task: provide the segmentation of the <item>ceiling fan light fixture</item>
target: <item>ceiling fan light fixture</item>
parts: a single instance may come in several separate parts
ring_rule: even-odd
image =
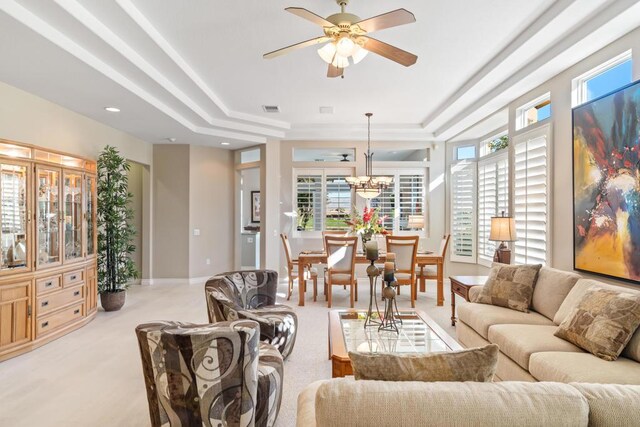
[[[339,56],[341,55],[336,54],[331,63],[334,67],[341,69],[343,69],[349,66],[349,61],[347,57]]]
[[[337,51],[336,47],[333,41],[332,43],[328,43],[319,49],[318,48],[318,53],[319,55],[326,63],[331,64],[333,61]]]
[[[356,45],[352,39],[348,36],[342,36],[336,43],[336,47],[338,55],[345,57],[349,57],[354,53]]]
[[[369,52],[358,45],[356,45],[353,52],[352,57],[353,64],[357,64],[363,59],[367,56],[368,53]]]

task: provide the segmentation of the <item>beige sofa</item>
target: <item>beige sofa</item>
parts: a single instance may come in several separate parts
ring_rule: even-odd
[[[486,383],[460,382],[402,382],[356,381],[351,378],[337,378],[313,383],[298,396],[297,427],[303,427],[428,426],[631,426],[640,424],[640,386],[628,385],[509,382]]]
[[[543,267],[540,271],[534,291],[530,313],[524,313],[506,308],[483,304],[472,303],[458,306],[457,340],[465,347],[476,347],[494,343],[501,347],[496,375],[497,379],[516,381],[540,381],[627,384],[640,384],[640,330],[636,332],[618,359],[612,362],[605,361],[584,351],[570,343],[553,335],[557,327],[571,312],[588,288],[595,286],[630,292],[640,292],[631,288],[623,288],[584,278],[574,273]],[[482,287],[473,287],[470,292],[470,300],[474,301]]]

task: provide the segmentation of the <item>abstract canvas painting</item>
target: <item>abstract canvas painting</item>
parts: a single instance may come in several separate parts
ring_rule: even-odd
[[[574,265],[576,269],[640,283],[640,81],[612,93],[575,108],[573,112],[573,162],[574,184]]]

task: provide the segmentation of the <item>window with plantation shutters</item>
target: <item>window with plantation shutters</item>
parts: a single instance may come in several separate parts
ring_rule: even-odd
[[[421,215],[425,216],[426,210],[425,175],[425,170],[417,170],[404,170],[400,172],[394,172],[387,170],[374,170],[375,175],[391,176],[393,179],[393,184],[382,192],[378,197],[371,199],[370,206],[378,209],[381,217],[387,217],[383,221],[385,228],[396,233],[404,231],[410,231],[415,232],[415,230],[408,227],[408,223],[409,215]]]
[[[515,262],[519,264],[546,264],[548,260],[547,240],[548,226],[548,159],[547,155],[550,136],[550,128],[548,125],[514,137],[515,158],[514,169],[514,213],[516,224],[517,241],[515,243]]]
[[[352,207],[352,192],[343,175],[327,175],[325,181],[326,185],[325,222],[324,230],[349,230],[350,226],[346,224]]]
[[[351,171],[346,169],[295,169],[294,178],[296,184],[294,197],[296,213],[296,232],[319,232],[323,230],[346,230],[350,227],[345,222],[352,209],[352,192],[344,178],[351,175]]]
[[[296,199],[297,231],[322,231],[322,174],[299,174],[296,180]]]
[[[463,161],[451,166],[450,176],[451,188],[451,239],[450,243],[451,247],[451,253],[450,257],[452,261],[474,263],[476,262],[475,242],[476,236],[476,216],[475,212],[476,202],[476,162],[471,162]]]
[[[497,243],[489,240],[491,224],[491,217],[500,216],[502,212],[508,213],[509,209],[509,179],[508,152],[504,152],[484,159],[478,163],[478,177],[477,210],[478,214],[477,221],[477,253],[478,263],[483,265],[490,266],[492,262]]]

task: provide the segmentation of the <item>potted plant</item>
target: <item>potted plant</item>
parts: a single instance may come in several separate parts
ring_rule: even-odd
[[[362,240],[362,247],[364,252],[366,244],[376,234],[387,234],[387,230],[383,227],[383,222],[386,218],[386,216],[380,217],[377,209],[365,207],[361,216],[354,205],[354,207],[351,214],[346,222],[352,229],[355,233],[360,235]]]
[[[97,172],[98,180],[97,184],[98,202],[97,206],[98,246],[97,260],[98,268],[98,290],[100,294],[101,304],[105,311],[115,311],[121,309],[125,302],[126,290],[131,279],[138,278],[138,271],[130,256],[135,250],[132,240],[137,232],[132,224],[133,210],[130,206],[132,195],[128,190],[128,173],[130,166],[114,147],[106,146],[97,161]]]

